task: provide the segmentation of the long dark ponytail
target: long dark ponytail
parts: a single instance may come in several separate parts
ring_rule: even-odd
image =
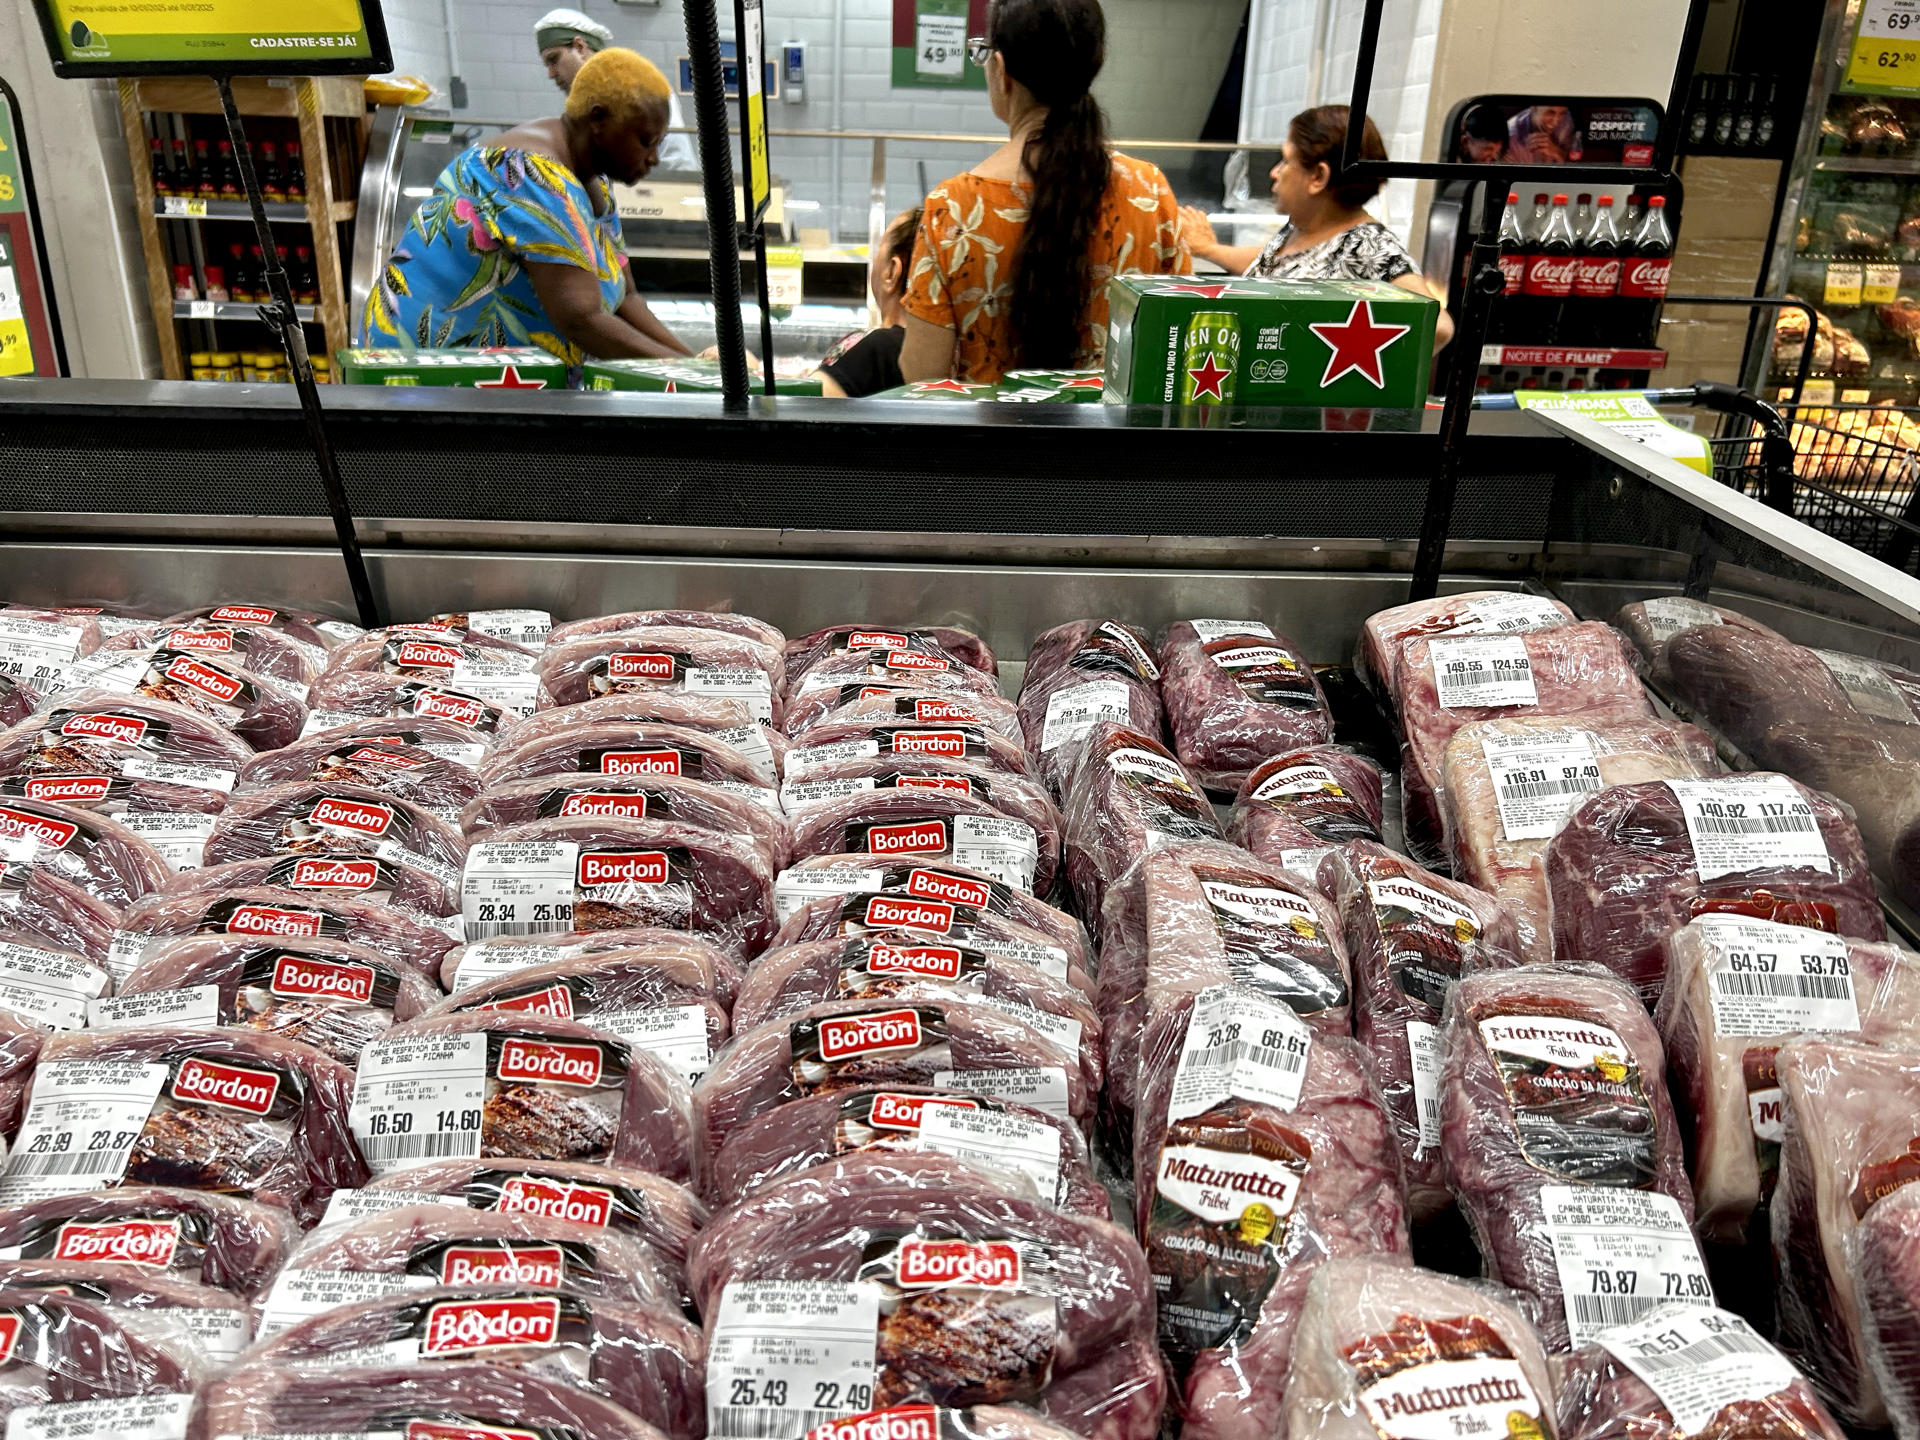
[[[994,0],[988,32],[1010,78],[1024,85],[1049,112],[1040,129],[1027,141],[1023,160],[1032,182],[1031,212],[1011,282],[1007,324],[1017,368],[1071,368],[1075,359],[1090,280],[1090,255],[1111,174],[1105,115],[1089,91],[1104,62],[1105,22],[1099,0]]]

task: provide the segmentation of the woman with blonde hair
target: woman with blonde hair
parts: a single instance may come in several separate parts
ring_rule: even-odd
[[[395,247],[367,303],[364,344],[392,348],[535,345],[576,366],[589,357],[678,356],[691,353],[633,291],[609,180],[635,184],[653,170],[668,123],[668,84],[656,66],[632,50],[611,48],[596,53],[578,69],[562,116],[526,122],[460,154],[446,167]]]

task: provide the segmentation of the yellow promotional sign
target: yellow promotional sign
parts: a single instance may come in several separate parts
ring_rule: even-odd
[[[296,60],[337,60],[373,54],[360,0],[39,0],[52,22],[63,57],[73,67],[194,62],[214,64],[254,59],[279,65]]]
[[[767,139],[766,102],[764,91],[765,46],[761,0],[738,0],[738,27],[737,68],[742,89],[742,126],[746,173],[744,178],[749,199],[747,228],[755,229],[771,197],[770,163]]]
[[[1856,93],[1904,95],[1920,94],[1920,0],[1862,0],[1842,89]]]

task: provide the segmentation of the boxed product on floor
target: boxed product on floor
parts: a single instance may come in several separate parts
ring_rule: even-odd
[[[566,389],[568,382],[568,365],[553,354],[536,347],[515,348],[457,348],[404,350],[381,348],[342,349],[338,354],[338,381],[343,384],[362,385],[457,387],[488,389]]]
[[[675,393],[720,393],[723,388],[719,361],[687,357],[674,359],[637,358],[588,361],[583,368],[583,387],[595,391],[621,390]],[[818,373],[800,377],[776,377],[777,394],[819,396],[822,392]],[[751,393],[763,393],[763,380],[753,375],[748,382]]]

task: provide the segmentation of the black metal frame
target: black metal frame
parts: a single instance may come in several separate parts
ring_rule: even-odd
[[[709,234],[711,287],[714,301],[716,344],[721,372],[724,412],[737,415],[746,413],[749,407],[745,340],[740,314],[739,240],[733,189],[733,171],[715,0],[684,0],[683,9],[695,98],[695,119],[703,172],[704,202]]]
[[[97,65],[67,61],[60,47],[58,32],[47,0],[36,0],[34,7],[57,77],[75,79],[130,77],[152,75],[207,76],[223,70],[229,76],[268,76],[361,75],[389,73],[394,69],[389,38],[379,0],[359,0],[371,53],[330,60],[314,57],[279,59],[261,58],[215,66],[196,60],[140,62],[110,61]]]
[[[70,373],[56,300],[50,280],[51,272],[46,249],[44,229],[40,222],[30,155],[25,141],[22,111],[16,93],[4,78],[0,78],[0,102],[9,107],[26,212],[28,217],[39,291],[46,314],[58,369],[62,377]]]

